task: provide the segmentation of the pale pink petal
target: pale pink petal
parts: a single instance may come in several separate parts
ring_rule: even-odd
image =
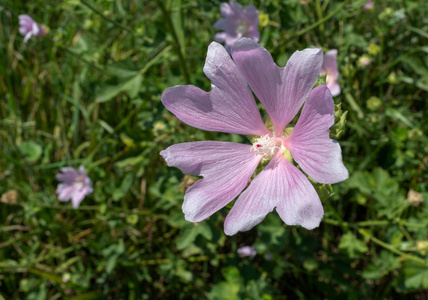
[[[276,209],[282,220],[288,225],[300,225],[308,230],[318,227],[323,216],[324,212],[321,202],[314,188],[304,174],[288,161],[284,159],[284,172],[286,175],[282,183],[282,188],[285,192],[284,198],[279,203]]]
[[[285,183],[288,175],[286,171],[286,161],[279,152],[269,163],[255,178],[250,184],[248,188],[239,196],[227,217],[225,221],[225,233],[228,235],[233,235],[240,231],[245,231],[249,230],[262,221],[268,213],[272,211],[277,206],[280,201],[284,201],[287,192]]]
[[[281,124],[284,127],[292,121],[309,95],[317,79],[322,66],[323,56],[322,50],[318,48],[309,48],[302,51],[295,51],[287,62],[282,74],[281,75],[283,84],[282,84],[280,104],[278,107],[279,110],[284,110],[287,112]]]
[[[218,20],[213,26],[214,28],[224,30],[228,28],[229,26],[229,25],[226,19],[221,18],[221,19]]]
[[[256,7],[252,5],[249,5],[245,7],[243,11],[243,15],[248,22],[250,24],[254,26],[258,26],[259,20],[259,13]]]
[[[304,107],[297,123],[290,136],[286,139],[284,144],[290,151],[294,159],[307,174],[316,181],[321,183],[330,184],[340,182],[348,178],[349,174],[342,161],[341,149],[338,143],[329,137],[329,128],[334,124],[334,106],[331,94],[329,90],[326,86],[322,85],[315,88],[310,95]]]
[[[71,197],[72,207],[75,209],[77,209],[82,201],[85,197],[86,195],[90,193],[87,189],[84,188],[80,190],[75,190]]]
[[[169,166],[173,166],[181,169],[183,173],[205,177],[198,181],[188,189],[184,197],[183,210],[186,220],[193,222],[198,222],[203,220],[222,208],[236,197],[246,186],[262,157],[251,150],[251,145],[247,145],[227,142],[203,141],[178,144],[171,146],[160,153],[167,162]]]
[[[338,51],[336,49],[332,49],[324,54],[323,60],[323,64],[322,69],[325,71],[327,75],[331,76],[332,79],[337,80],[339,76],[337,64],[337,55]]]
[[[62,172],[55,175],[57,176],[55,176],[58,181],[61,181],[66,183],[70,183],[74,182],[74,181],[79,174],[78,174],[74,168],[70,167],[64,167],[60,169],[61,171]]]
[[[269,133],[262,120],[255,101],[245,80],[224,48],[224,47],[214,41],[209,47],[204,71],[207,76],[212,82],[212,91],[208,93],[194,86],[178,86],[167,89],[162,96],[162,102],[168,110],[169,110],[181,120],[191,126],[208,131],[216,131],[240,134],[260,135],[264,135]]]
[[[245,77],[254,93],[262,103],[272,120],[277,134],[281,135],[286,125],[293,119],[308,96],[316,81],[321,68],[323,58],[322,51],[316,48],[308,49],[301,51],[296,51],[289,60],[285,68],[279,68],[274,62],[269,52],[252,40],[247,38],[243,38],[235,42],[232,47],[232,56],[238,68]]]
[[[234,13],[232,8],[229,4],[229,3],[224,2],[220,5],[220,9],[222,16],[226,17],[229,16],[233,15]]]
[[[19,32],[23,35],[25,35],[32,30],[32,27],[35,22],[30,16],[26,15],[20,15],[18,16],[19,20],[19,26],[20,24]]]
[[[57,188],[56,192],[58,195],[58,199],[63,202],[66,201],[70,200],[75,190],[75,188],[71,185],[63,184],[59,184]]]
[[[80,166],[79,171],[77,171],[71,167],[67,167],[61,168],[61,173],[56,174],[56,178],[61,182],[57,187],[56,192],[60,201],[67,201],[71,200],[74,208],[77,208],[85,197],[87,195],[93,192],[91,185],[91,179],[87,176],[83,166]]]
[[[330,82],[332,83],[328,83],[327,86],[329,89],[333,97],[337,96],[341,93],[341,89],[339,84],[336,82]]]
[[[255,30],[250,28],[250,31],[248,35],[246,36],[249,38],[255,41],[255,42],[259,42],[260,37],[260,33],[257,29]]]
[[[214,40],[220,43],[221,43],[225,42],[226,38],[226,33],[222,32],[221,33],[217,33],[215,36]]]

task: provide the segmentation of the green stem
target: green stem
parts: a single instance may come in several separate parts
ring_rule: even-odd
[[[184,58],[184,53],[182,53],[180,42],[172,22],[170,13],[162,2],[162,0],[157,0],[158,4],[163,14],[166,21],[167,25],[169,28],[175,44],[175,46],[183,73],[183,75],[187,84],[191,83],[190,82],[190,78],[186,62]]]
[[[172,262],[170,259],[166,258],[161,258],[157,259],[152,259],[144,260],[139,263],[142,265],[152,265],[167,264]],[[212,257],[210,256],[205,255],[201,255],[199,256],[189,257],[188,260],[190,262],[199,262],[208,261],[212,259]],[[235,254],[219,254],[215,256],[215,257],[220,260],[224,260],[223,259],[235,257]]]
[[[404,220],[400,220],[396,222],[392,222],[387,220],[374,220],[368,221],[352,222],[354,223],[349,222],[334,220],[335,219],[324,218],[323,221],[324,222],[330,225],[336,226],[347,227],[345,228],[352,227],[360,227],[381,226],[386,226],[392,224],[398,224],[407,227],[422,228],[426,228],[428,225],[427,223],[411,223]]]
[[[410,260],[412,260],[420,263],[424,265],[428,266],[428,261],[413,255],[405,253],[382,241],[372,236],[368,236],[365,234],[361,234],[366,237],[367,237],[372,241],[382,247],[392,252]]]
[[[337,8],[325,17],[316,22],[309,26],[299,31],[293,36],[289,38],[289,40],[293,38],[295,38],[306,33],[311,30],[324,23],[330,19],[334,16],[340,11],[341,11],[343,7],[349,0],[345,0],[342,4],[337,7],[339,8]]]
[[[109,22],[115,25],[128,32],[131,32],[132,34],[132,30],[113,20],[111,20],[108,18],[102,13],[95,8],[85,0],[81,0],[79,1],[90,9],[95,13],[108,22]]]
[[[320,0],[316,0],[315,4],[316,10],[317,15],[319,20],[322,20],[323,15],[322,12],[321,4]],[[324,29],[324,25],[322,22],[319,26],[321,31],[325,30]]]

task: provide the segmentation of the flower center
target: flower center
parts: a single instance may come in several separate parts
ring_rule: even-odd
[[[75,182],[73,184],[74,188],[78,190],[79,190],[83,189],[85,185],[84,182],[84,178],[82,177],[77,177],[76,179],[75,177]]]
[[[237,33],[240,34],[242,38],[243,37],[247,36],[249,33],[249,24],[243,21],[240,21],[238,22]]]
[[[265,158],[269,158],[273,156],[277,150],[283,147],[282,143],[282,139],[277,137],[270,137],[270,136],[266,134],[266,135],[260,137],[256,139],[251,148],[251,151],[255,151],[257,155],[261,155]]]

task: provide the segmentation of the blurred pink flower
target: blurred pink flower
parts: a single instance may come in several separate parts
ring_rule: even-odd
[[[275,208],[284,222],[289,225],[300,225],[308,229],[318,227],[323,215],[323,207],[314,188],[306,176],[291,162],[293,158],[310,177],[319,182],[329,184],[345,180],[349,174],[343,163],[339,144],[329,138],[329,128],[334,124],[334,105],[330,91],[323,85],[312,90],[322,66],[323,56],[321,49],[314,48],[294,52],[284,68],[279,68],[274,62],[269,52],[251,39],[243,38],[234,43],[231,53],[233,60],[220,44],[213,42],[208,49],[204,72],[212,82],[212,92],[206,92],[192,85],[170,87],[162,94],[162,102],[168,110],[188,125],[204,130],[256,136],[252,145],[229,142],[203,141],[184,143],[173,145],[160,153],[169,165],[181,169],[183,173],[204,177],[191,186],[186,192],[183,205],[186,221],[197,222],[204,220],[239,196],[225,221],[225,233],[230,236],[240,231],[249,230],[259,223]],[[263,104],[273,123],[272,131],[265,127],[250,88]],[[270,160],[267,166],[246,186],[262,159]],[[291,133],[285,129],[306,101],[298,121]]]
[[[373,8],[374,6],[374,5],[373,1],[368,1],[363,7],[364,10],[368,10]]]
[[[91,185],[91,179],[87,176],[83,166],[80,166],[78,171],[71,167],[65,167],[61,168],[61,173],[56,174],[56,179],[61,182],[58,186],[56,190],[57,195],[59,200],[63,202],[71,200],[73,208],[78,208],[81,202],[85,197],[87,195],[93,192]]]
[[[246,6],[243,10],[241,5],[231,0],[229,3],[222,3],[220,8],[223,18],[219,19],[214,25],[214,28],[225,31],[215,35],[215,40],[221,43],[225,42],[227,51],[229,52],[233,43],[240,38],[245,37],[250,38],[256,42],[259,42],[260,34],[258,30],[259,20],[259,14],[257,9],[253,5]]]
[[[32,37],[41,37],[46,35],[46,28],[42,25],[39,24],[33,20],[30,16],[26,15],[19,15],[19,23],[20,27],[19,30],[20,34],[24,36],[24,43],[25,43]]]
[[[256,256],[257,252],[255,248],[251,246],[245,246],[238,249],[237,252],[241,257],[250,257],[252,259]]]
[[[338,83],[339,74],[337,64],[337,51],[338,50],[334,49],[325,53],[324,56],[322,68],[320,74],[320,75],[324,75],[327,74],[326,79],[326,84],[328,88],[329,88],[332,95],[333,96],[337,96],[341,93],[341,89]]]

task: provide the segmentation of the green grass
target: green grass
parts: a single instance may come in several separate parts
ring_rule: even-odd
[[[248,143],[245,137],[197,130],[178,121],[159,101],[165,88],[181,84],[193,84],[209,92],[210,82],[202,72],[208,46],[217,31],[211,27],[220,17],[219,1],[134,1],[81,0],[57,1],[4,1],[0,3],[0,173],[0,241],[0,299],[177,299],[281,299],[292,298],[405,299],[425,296],[428,288],[428,168],[428,94],[428,6],[419,1],[376,1],[374,10],[362,11],[365,1],[313,1],[306,6],[296,0],[240,2],[244,5],[252,4],[269,17],[269,24],[261,30],[261,43],[282,67],[294,51],[317,45],[325,50],[337,48],[342,94],[334,99],[348,113],[345,133],[340,137],[344,162],[350,172],[349,180],[333,186],[335,194],[323,201],[325,216],[319,228],[309,231],[300,227],[286,226],[274,212],[252,230],[229,237],[223,233],[223,223],[231,205],[198,224],[187,223],[182,212],[183,190],[180,184],[187,178],[177,169],[168,167],[158,153],[174,143],[204,140],[218,140]],[[85,166],[94,184],[94,193],[86,197],[78,211],[57,200],[55,175],[61,166]],[[26,45],[18,32],[18,15],[26,13],[51,29],[46,38],[32,38]],[[239,258],[236,248],[253,244],[259,254],[252,260]],[[413,207],[406,199],[409,189],[422,193],[424,203]],[[371,60],[365,68],[358,62],[364,54]]]

